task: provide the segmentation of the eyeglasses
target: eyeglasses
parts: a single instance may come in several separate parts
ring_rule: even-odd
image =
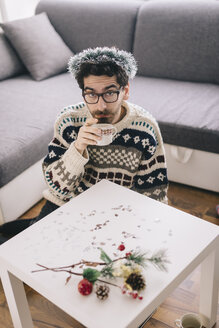
[[[94,104],[98,103],[100,97],[107,103],[113,103],[117,101],[119,96],[119,95],[122,88],[120,88],[120,90],[114,91],[107,91],[103,93],[99,93],[89,92],[87,93],[83,91],[82,94],[84,99],[86,103],[90,104]]]

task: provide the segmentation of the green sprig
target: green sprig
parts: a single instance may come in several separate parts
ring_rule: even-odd
[[[102,260],[107,264],[111,263],[112,261],[108,255],[104,252],[102,248],[100,248],[101,252],[100,259],[101,257],[101,261]]]
[[[112,278],[111,279],[115,278],[113,274],[113,269],[114,271],[113,264],[114,263],[111,263],[107,265],[101,270],[101,276],[108,278]]]
[[[132,261],[137,264],[145,268],[147,267],[146,261],[148,260],[146,256],[146,253],[142,253],[138,251],[135,251],[131,253],[127,258],[128,261]]]
[[[89,268],[85,269],[83,271],[83,277],[92,283],[93,283],[98,279],[101,274],[101,272],[95,269]]]
[[[162,249],[157,251],[150,257],[152,258],[148,258],[148,262],[149,260],[158,270],[163,271],[168,271],[166,263],[167,264],[171,262],[167,259],[167,253],[166,249]]]

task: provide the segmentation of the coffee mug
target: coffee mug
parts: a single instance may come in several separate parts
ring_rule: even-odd
[[[189,313],[184,315],[179,319],[175,320],[175,323],[178,328],[201,328],[202,326],[201,320],[199,316],[191,313]]]
[[[102,146],[109,145],[111,143],[113,138],[117,132],[117,130],[112,124],[102,123],[98,123],[100,124],[95,124],[91,126],[101,129],[101,140],[98,140],[97,143],[98,146]]]

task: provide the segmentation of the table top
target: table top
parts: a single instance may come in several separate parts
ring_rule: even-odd
[[[216,246],[218,242],[218,227],[198,218],[106,180],[100,182],[13,238],[4,244],[0,246],[0,265],[4,265],[12,273],[51,301],[56,305],[87,327],[92,328],[102,328],[104,323],[104,327],[130,328],[138,326],[169,294]],[[70,265],[81,260],[100,261],[100,246],[113,260],[134,249],[146,252],[150,255],[155,251],[161,249],[166,249],[169,261],[168,272],[161,272],[150,264],[144,271],[147,287],[142,293],[143,300],[135,300],[122,294],[119,288],[110,287],[110,294],[107,300],[101,302],[94,293],[84,297],[78,293],[77,286],[82,277],[73,276],[67,284],[65,284],[68,274],[64,272],[55,273],[51,271],[32,273],[33,270],[38,270],[37,263],[50,267],[57,267]],[[125,246],[125,250],[121,252],[117,248],[123,242]]]

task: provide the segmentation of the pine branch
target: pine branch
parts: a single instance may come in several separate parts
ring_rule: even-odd
[[[160,250],[159,250],[152,255],[151,258],[146,259],[151,262],[158,270],[163,271],[168,271],[167,265],[165,265],[171,262],[167,259],[167,251],[166,249],[162,249]]]
[[[113,273],[113,264],[108,264],[110,265],[106,265],[101,271],[101,274],[103,277],[114,278]]]
[[[143,253],[136,251],[134,252],[133,252],[129,255],[127,259],[128,261],[132,261],[137,264],[145,268],[147,267],[146,260],[147,262],[148,258],[146,258],[146,253]]]
[[[37,263],[36,265],[37,265],[43,268],[43,269],[31,271],[32,273],[44,271],[51,270],[51,269],[58,270],[64,269],[73,268],[80,265],[92,266],[94,267],[100,265],[106,265],[106,263],[104,262],[99,262],[85,261],[83,260],[79,262],[71,265],[58,267],[53,268],[49,268],[44,266]]]
[[[47,270],[55,272],[66,272],[70,274],[70,276],[68,276],[66,280],[66,284],[67,284],[71,277],[71,275],[74,275],[83,276],[83,273],[78,273],[68,270],[53,268],[49,268],[45,266],[38,264],[37,264],[38,266],[43,267],[44,270]],[[95,279],[95,281],[97,281],[107,284],[120,288],[121,288],[120,286],[110,282],[99,279]],[[32,273],[41,271],[43,270],[34,270],[36,271],[32,271]]]
[[[70,270],[63,269],[61,268],[62,269],[58,268],[49,268],[45,266],[38,264],[36,264],[44,269],[42,270],[43,269],[39,270],[35,270],[30,272],[33,273],[49,270],[49,271],[58,272],[66,272],[70,274],[81,276],[83,276],[83,273],[77,273]]]
[[[96,262],[81,260],[81,261],[71,265],[51,268],[38,264],[37,265],[41,267],[41,269],[32,271],[32,273],[50,270],[54,272],[66,272],[70,274],[70,275],[74,275],[83,276],[83,273],[77,273],[72,271],[73,268],[80,265],[84,265],[93,267],[100,266],[104,266],[104,268],[100,271],[92,269],[85,269],[84,272],[88,272],[92,271],[95,275],[94,280],[95,280],[101,275],[110,278],[114,278],[113,271],[113,264],[118,261],[123,260],[127,260],[126,264],[131,266],[133,262],[145,268],[147,267],[147,262],[151,263],[159,270],[163,271],[167,271],[167,263],[171,262],[167,259],[166,250],[164,249],[159,250],[150,257],[146,257],[146,253],[142,253],[138,251],[132,252],[125,256],[112,260],[110,258],[101,248],[101,259],[105,262]]]

